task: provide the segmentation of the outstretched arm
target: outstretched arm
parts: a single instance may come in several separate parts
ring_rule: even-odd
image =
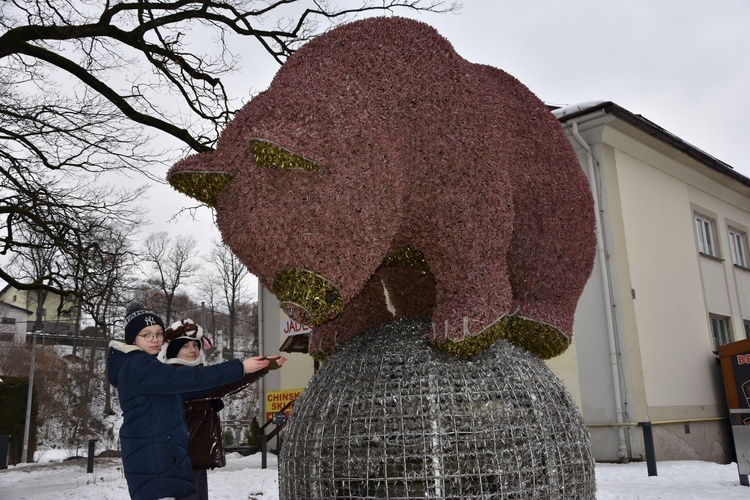
[[[189,393],[184,395],[184,399],[188,400],[199,399],[206,399],[219,398],[236,393],[263,377],[271,370],[280,368],[286,361],[285,357],[278,355],[249,358],[244,361],[243,365],[248,361],[253,361],[249,364],[252,369],[256,365],[264,363],[257,363],[254,361],[265,361],[265,367],[253,372],[248,373],[239,381],[211,391],[201,391]]]

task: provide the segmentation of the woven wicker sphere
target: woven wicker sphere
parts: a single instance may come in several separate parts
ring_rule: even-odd
[[[503,340],[470,360],[460,359],[431,348],[425,338],[431,323],[423,320],[402,320],[378,327],[350,342],[324,362],[294,406],[280,455],[280,498],[288,500],[344,498],[559,499],[595,499],[594,467],[588,433],[572,398],[557,377],[539,359]]]

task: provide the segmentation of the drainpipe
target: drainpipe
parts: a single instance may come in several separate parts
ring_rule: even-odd
[[[257,302],[257,329],[258,355],[264,356],[264,344],[263,340],[265,332],[264,326],[263,303],[263,291],[262,286],[259,280],[257,280],[257,289],[258,293]],[[266,391],[265,384],[265,377],[260,377],[258,384],[259,410],[259,417],[258,421],[262,426],[265,421],[265,395]]]
[[[576,141],[585,149],[587,162],[588,178],[593,197],[596,222],[596,233],[597,249],[604,293],[605,309],[610,360],[612,373],[616,420],[621,425],[624,421],[620,384],[621,380],[621,374],[619,369],[617,347],[613,316],[612,296],[603,231],[603,225],[600,204],[601,193],[597,188],[594,166],[594,155],[589,145],[579,133],[577,121],[571,121],[572,130],[571,132]],[[628,456],[624,426],[617,426],[619,445],[618,455],[621,461],[626,461]]]

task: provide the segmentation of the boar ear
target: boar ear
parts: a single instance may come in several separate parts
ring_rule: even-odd
[[[213,171],[205,160],[205,154],[191,156],[180,161],[171,168],[167,175],[167,180],[173,188],[211,207],[216,207],[219,195],[223,189],[232,180],[232,175],[227,172]]]

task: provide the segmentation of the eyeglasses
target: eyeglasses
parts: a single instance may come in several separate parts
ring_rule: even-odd
[[[158,340],[163,340],[164,338],[164,333],[147,333],[142,335],[138,335],[138,336],[143,338],[147,341],[151,341],[155,338]]]

